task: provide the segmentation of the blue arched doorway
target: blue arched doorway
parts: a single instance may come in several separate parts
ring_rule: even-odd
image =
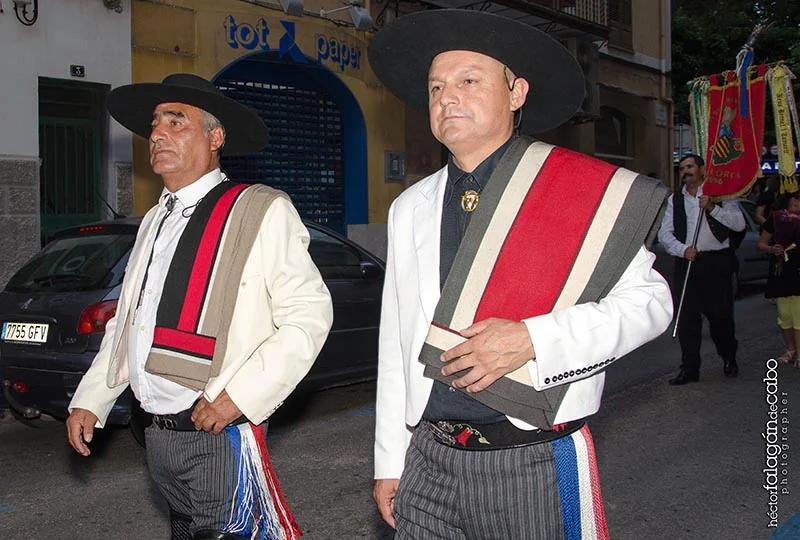
[[[270,132],[269,145],[258,155],[223,158],[221,167],[236,181],[267,184],[288,193],[303,218],[323,224],[344,234],[349,224],[362,224],[368,221],[366,128],[359,104],[344,83],[327,68],[312,62],[298,64],[287,55],[280,59],[278,52],[262,52],[244,57],[224,68],[214,78],[214,83],[228,96],[256,110],[264,120]]]

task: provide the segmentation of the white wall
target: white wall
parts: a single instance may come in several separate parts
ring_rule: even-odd
[[[39,0],[39,13],[37,23],[27,28],[16,19],[13,0],[1,0],[3,11],[0,15],[0,156],[17,156],[38,157],[38,80],[39,76],[79,81],[110,84],[112,88],[131,82],[131,21],[130,0],[122,0],[122,13],[104,8],[102,0]],[[110,120],[105,180],[108,187],[107,199],[113,200],[116,192],[114,163],[132,161],[131,135],[115,122]],[[85,78],[76,78],[70,76],[70,64],[85,65]]]

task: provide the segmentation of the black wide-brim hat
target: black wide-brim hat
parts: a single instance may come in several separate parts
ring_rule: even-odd
[[[263,149],[268,140],[268,129],[257,113],[248,107],[226,96],[212,83],[196,75],[190,74],[173,74],[166,77],[162,83],[137,83],[119,87],[111,91],[107,98],[107,108],[112,117],[130,131],[146,139],[150,137],[153,112],[158,104],[165,103],[183,103],[197,107],[215,116],[223,126],[226,136],[222,154],[227,156],[253,154]]]
[[[438,9],[419,12],[397,18],[379,31],[369,45],[368,56],[372,68],[382,83],[401,100],[416,109],[428,110],[428,73],[433,59],[442,52],[460,50],[477,52],[493,58],[505,65],[517,76],[527,80],[530,87],[522,113],[520,131],[524,133],[540,133],[559,126],[571,118],[585,98],[585,87],[583,73],[575,57],[562,45],[545,33],[529,25],[504,17],[483,12],[454,9]]]

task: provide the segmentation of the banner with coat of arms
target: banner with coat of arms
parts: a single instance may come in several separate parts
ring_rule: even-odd
[[[763,138],[766,95],[766,66],[760,65],[749,69],[743,80],[732,71],[709,77],[708,94],[709,109],[708,130],[709,143],[706,153],[706,181],[702,193],[718,200],[737,197],[747,192],[755,180],[760,176],[761,166],[760,161]]]
[[[706,160],[706,180],[702,191],[716,202],[739,197],[747,193],[757,178],[761,177],[761,153],[763,142],[766,97],[769,89],[774,114],[782,192],[797,190],[793,138],[800,138],[800,126],[791,83],[794,76],[782,62],[771,65],[752,65],[754,44],[758,38],[767,28],[758,24],[737,56],[735,70],[697,78],[689,83],[689,105],[696,152]]]

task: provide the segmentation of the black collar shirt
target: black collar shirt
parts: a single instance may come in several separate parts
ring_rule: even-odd
[[[479,194],[487,184],[498,163],[517,136],[512,136],[509,140],[478,165],[471,173],[465,172],[458,168],[450,155],[448,163],[448,177],[444,195],[440,233],[440,287],[444,286],[445,281],[450,271],[472,214],[462,209],[462,195],[471,189]],[[426,420],[457,420],[489,423],[505,420],[504,415],[474,399],[463,392],[459,392],[443,383],[436,381],[423,416]]]

